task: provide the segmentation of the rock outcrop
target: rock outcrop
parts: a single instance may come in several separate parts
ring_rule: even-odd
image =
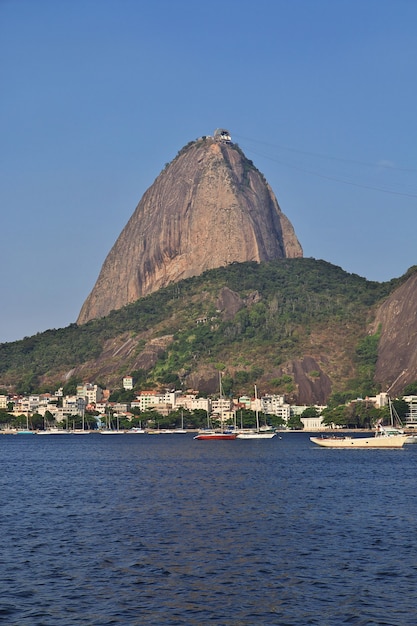
[[[81,324],[95,318],[101,317],[169,284],[201,273],[208,269],[251,260],[259,262],[279,258],[302,257],[302,249],[289,220],[282,212],[272,190],[262,175],[235,144],[221,136],[202,138],[185,146],[148,189],[105,260],[95,286],[82,307],[77,323]]]
[[[417,272],[413,274],[389,296],[378,309],[372,328],[372,332],[381,331],[378,349],[378,356],[375,373],[375,380],[381,384],[382,391],[388,390],[392,396],[402,391],[406,385],[415,382],[417,378],[417,352],[416,348],[417,334],[417,316],[415,300],[417,289]]]

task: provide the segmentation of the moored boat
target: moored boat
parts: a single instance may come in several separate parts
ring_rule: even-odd
[[[323,447],[338,448],[401,448],[406,442],[408,436],[398,431],[394,432],[396,429],[386,430],[380,425],[374,436],[364,437],[338,436],[329,436],[323,435],[319,437],[310,437],[311,442]]]
[[[223,410],[220,417],[221,428],[218,430],[211,428],[210,421],[208,413],[207,414],[207,428],[205,429],[199,430],[197,435],[192,439],[199,440],[235,440],[237,437],[237,433],[233,430],[228,429],[230,428],[224,428]],[[221,375],[219,372],[219,390],[220,392],[219,396],[222,400],[222,390]]]
[[[43,430],[38,430],[36,434],[39,435],[66,435],[71,434],[71,431],[66,430],[52,427],[52,428],[47,429]]]
[[[124,435],[126,431],[122,430],[101,430],[98,432],[102,435]]]
[[[237,434],[237,439],[271,439],[277,435],[274,431],[266,431],[250,430],[242,431]]]
[[[237,433],[233,432],[225,431],[205,430],[207,431],[201,431],[193,438],[196,440],[233,440],[237,438]]]
[[[255,393],[256,415],[256,429],[252,429],[242,430],[237,434],[237,439],[270,439],[275,436],[275,432],[267,427],[260,427],[259,418],[257,388],[255,384]]]
[[[408,437],[404,432],[402,425],[391,399],[388,396],[388,400],[390,415],[390,425],[383,426],[381,418],[376,424],[374,436],[364,437],[338,436],[334,435],[332,436],[310,437],[311,442],[323,447],[340,448],[402,448],[407,441]]]

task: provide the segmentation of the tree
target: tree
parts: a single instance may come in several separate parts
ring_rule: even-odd
[[[408,395],[417,395],[417,381],[414,381],[406,386],[404,389],[403,395],[407,396]]]
[[[6,409],[0,409],[0,424],[6,424],[10,423],[11,419],[12,419],[12,415],[9,414]]]
[[[311,407],[308,407],[302,412],[301,417],[317,417],[319,416],[319,412],[317,408],[313,406],[309,406]]]
[[[49,426],[55,423],[56,421],[54,415],[48,410],[46,410],[44,416],[44,423],[49,425]]]
[[[299,415],[293,415],[288,419],[287,424],[288,428],[292,430],[302,430],[304,427]]]
[[[331,426],[333,425],[346,427],[349,420],[348,407],[345,405],[339,405],[332,408],[330,407],[325,408],[322,412],[323,422],[324,425]]]
[[[38,413],[33,413],[31,417],[32,428],[36,430],[41,429],[43,429],[44,425],[44,417]]]
[[[272,427],[277,428],[284,425],[285,424],[285,420],[281,417],[273,414],[269,414],[268,417],[268,421]]]
[[[207,412],[203,409],[194,409],[191,413],[187,420],[187,427],[198,428],[207,428]]]
[[[63,388],[63,394],[64,396],[69,395],[74,395],[76,394],[78,381],[77,379],[72,377],[65,384]]]
[[[126,390],[123,388],[113,390],[109,398],[109,402],[122,402],[127,403],[135,400],[136,396],[135,392],[132,390]]]

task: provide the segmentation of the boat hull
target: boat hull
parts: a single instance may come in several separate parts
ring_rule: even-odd
[[[272,432],[271,433],[267,432],[263,432],[243,433],[243,432],[237,434],[237,438],[240,439],[271,439],[276,436],[276,433]]]
[[[402,448],[408,436],[404,435],[394,435],[396,436],[364,437],[353,438],[351,437],[310,437],[310,441],[322,447],[337,448]]]
[[[193,438],[196,440],[232,440],[236,439],[237,435],[234,433],[212,433],[206,434],[200,433]]]
[[[52,430],[37,431],[36,435],[67,435],[71,434],[71,431],[69,431],[61,429],[55,429],[57,430],[50,429]]]

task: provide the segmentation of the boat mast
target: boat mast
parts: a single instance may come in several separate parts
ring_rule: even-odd
[[[259,434],[260,429],[259,422],[259,417],[258,402],[257,391],[257,387],[258,386],[254,385],[255,393],[255,401],[256,419],[256,430]]]

